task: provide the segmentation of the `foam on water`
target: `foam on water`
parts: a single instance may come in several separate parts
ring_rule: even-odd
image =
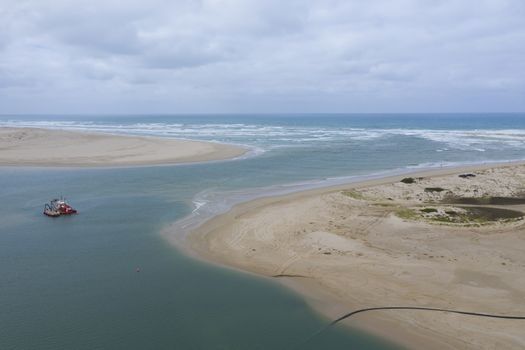
[[[290,126],[236,123],[157,123],[105,123],[89,121],[36,121],[9,120],[0,122],[0,126],[13,127],[37,127],[53,129],[99,132],[117,134],[146,135],[187,139],[195,139],[242,144],[248,144],[259,148],[259,154],[264,150],[288,147],[308,147],[314,144],[320,144],[363,141],[368,142],[395,137],[407,137],[418,138],[438,143],[435,151],[462,150],[480,152],[484,152],[489,149],[513,148],[525,149],[525,130],[521,129],[445,130],[422,129],[333,127],[327,126]]]

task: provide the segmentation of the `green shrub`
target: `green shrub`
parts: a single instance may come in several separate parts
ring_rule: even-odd
[[[404,178],[400,181],[403,183],[408,184],[413,184],[415,181],[415,179],[411,177],[406,177],[408,178]]]
[[[409,219],[407,220],[415,219],[419,216],[417,214],[414,210],[406,208],[400,208],[400,209],[396,211],[396,215],[401,218],[404,219]]]
[[[428,187],[423,190],[426,192],[441,192],[446,190],[440,187]]]
[[[345,190],[341,192],[344,195],[350,197],[354,199],[360,200],[364,200],[365,198],[365,197],[362,193],[352,190]]]

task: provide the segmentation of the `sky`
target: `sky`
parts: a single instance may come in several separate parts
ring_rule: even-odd
[[[106,113],[268,113],[467,112],[525,112],[525,1],[521,0],[254,0],[125,0],[121,1],[109,0],[0,0],[0,114]]]

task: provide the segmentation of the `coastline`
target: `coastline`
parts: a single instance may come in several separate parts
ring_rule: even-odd
[[[229,211],[214,217],[192,230],[191,234],[181,240],[167,230],[168,239],[179,246],[187,253],[197,258],[238,270],[270,278],[276,273],[260,262],[256,264],[243,261],[235,261],[228,250],[226,245],[217,244],[215,248],[210,248],[210,237],[226,236],[225,231],[231,230],[231,225],[242,217],[255,215],[263,210],[280,205],[292,204],[319,196],[325,196],[345,190],[366,188],[396,183],[406,176],[432,178],[440,178],[461,173],[513,167],[525,164],[525,162],[519,161],[467,166],[419,171],[369,180],[308,190],[289,194],[260,198],[236,205]],[[407,322],[403,323],[393,318],[387,313],[372,313],[360,316],[359,322],[348,322],[344,323],[411,348],[419,348],[423,347],[431,349],[461,348],[465,347],[465,342],[447,338],[429,329],[423,329]],[[303,296],[312,308],[329,319],[333,319],[348,311],[362,307],[358,297],[352,300],[335,292],[313,278],[289,277],[273,278]],[[465,319],[446,316],[442,318],[458,322]]]
[[[0,166],[60,167],[88,167],[139,166],[182,164],[226,160],[241,157],[247,153],[248,149],[237,146],[212,142],[139,136],[117,135],[33,128],[22,128],[0,127]]]

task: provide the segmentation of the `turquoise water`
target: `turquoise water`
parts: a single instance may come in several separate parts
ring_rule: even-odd
[[[0,214],[0,349],[291,349],[327,322],[314,314],[299,297],[271,281],[205,264],[185,257],[167,243],[160,232],[166,225],[194,213],[221,211],[233,202],[272,192],[284,185],[301,183],[306,186],[326,184],[346,176],[365,175],[387,170],[525,158],[525,115],[441,116],[387,115],[365,116],[150,116],[0,117],[0,125],[32,126],[178,137],[189,137],[250,145],[254,151],[250,157],[233,161],[177,166],[110,169],[60,169],[0,168],[0,193],[4,206]],[[300,348],[395,349],[392,345],[355,331],[335,328],[305,344]],[[67,195],[80,214],[74,217],[48,218],[41,215],[42,203],[59,194]]]

